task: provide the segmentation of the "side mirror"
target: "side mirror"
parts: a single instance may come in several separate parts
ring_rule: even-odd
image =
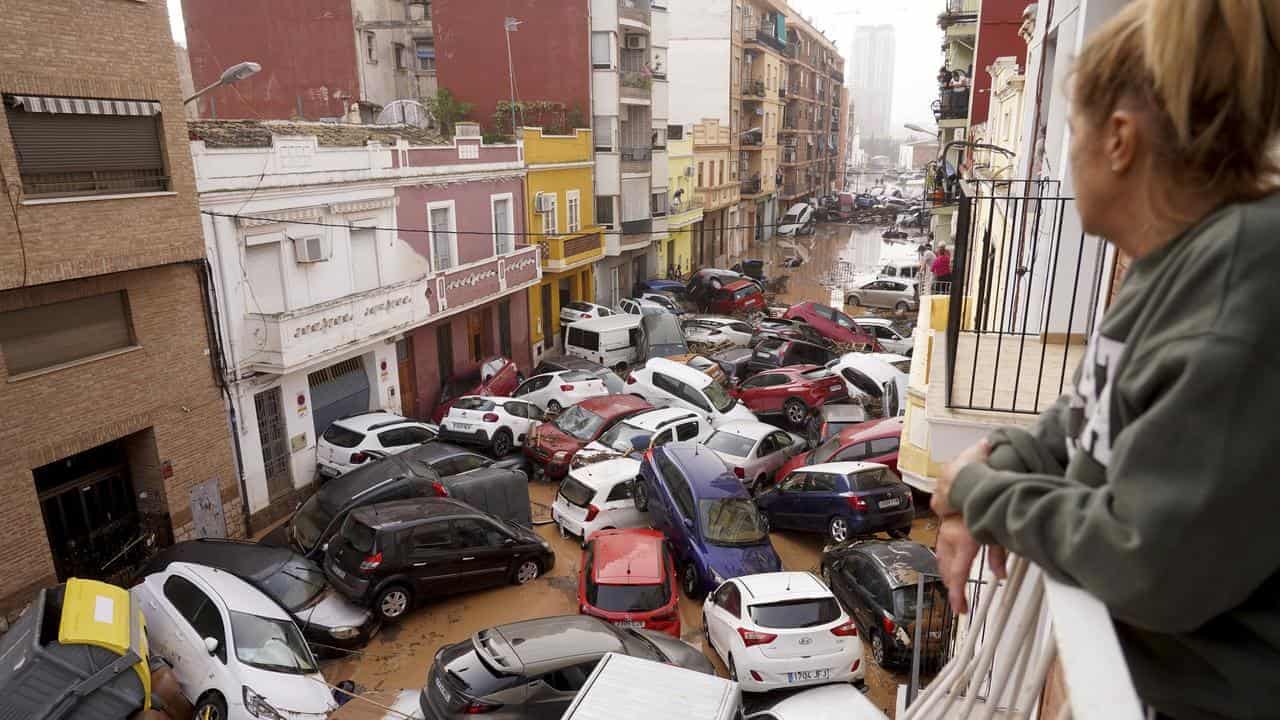
[[[694,525],[693,520],[689,518],[684,518],[684,523],[687,528],[693,529]]]
[[[211,637],[206,637],[203,639],[206,650],[211,655],[217,652],[219,645],[218,639]]]
[[[516,544],[516,539],[509,537],[503,538],[502,545],[505,546],[512,546]]]

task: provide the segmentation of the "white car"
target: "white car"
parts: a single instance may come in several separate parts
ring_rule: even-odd
[[[793,693],[771,696],[763,703],[753,703],[752,712],[745,714],[745,720],[888,720],[887,716],[856,688],[844,683],[819,686]]]
[[[892,417],[905,413],[909,378],[910,358],[886,353],[864,353],[850,352],[829,363],[825,366],[845,381],[850,397],[866,396],[880,405],[881,414],[869,413],[874,417]],[[871,404],[864,400],[864,405]]]
[[[815,230],[815,219],[812,205],[803,202],[793,204],[779,222],[776,233],[779,237],[793,237],[800,234],[812,234]]]
[[[562,482],[552,506],[553,518],[563,533],[577,537],[583,544],[595,531],[612,528],[627,528],[648,527],[648,515],[636,509],[632,496],[635,479],[639,473],[640,461],[624,457],[608,460],[573,469]]]
[[[758,420],[749,409],[734,398],[715,380],[706,374],[688,366],[665,358],[651,358],[643,366],[632,371],[627,381],[627,392],[642,398],[659,407],[678,407],[705,413],[713,428],[737,420]]]
[[[265,594],[228,572],[201,565],[174,561],[163,571],[149,575],[130,590],[144,615],[151,652],[169,661],[184,695],[195,705],[194,718],[216,717],[232,720],[258,720],[263,718],[324,719],[338,707],[305,640],[289,615]]]
[[[592,455],[621,456],[646,450],[673,441],[704,443],[713,431],[705,413],[681,408],[657,408],[636,414],[619,422],[576,454],[574,460],[575,467],[586,465],[593,461]]]
[[[573,301],[562,305],[559,316],[562,324],[568,324],[588,319],[613,316],[617,312],[605,306],[583,301]]]
[[[678,302],[670,296],[662,293],[646,292],[641,295],[639,299],[642,303],[647,302],[662,306],[670,313],[679,316],[683,316],[687,314],[687,310]]]
[[[397,454],[435,438],[438,432],[435,426],[383,411],[373,411],[334,420],[317,440],[317,470],[322,479],[331,479],[345,474],[360,465],[381,455]]]
[[[619,304],[619,311],[625,314],[645,316],[646,315],[675,314],[674,310],[667,306],[646,298],[637,299],[629,298],[623,298]]]
[[[721,425],[704,444],[718,454],[749,490],[757,489],[773,477],[777,469],[794,455],[808,446],[803,438],[762,422],[740,421]]]
[[[549,413],[556,414],[563,409],[588,398],[608,395],[609,391],[602,380],[584,371],[570,370],[543,374],[528,379],[512,392],[512,397],[526,401]]]
[[[914,345],[915,335],[903,335],[894,329],[892,321],[886,318],[879,318],[864,316],[856,319],[857,324],[869,331],[875,336],[881,346],[889,353],[907,357],[911,356]]]
[[[465,396],[455,401],[440,424],[439,438],[458,443],[489,446],[494,457],[502,458],[514,448],[521,447],[530,431],[542,424],[545,414],[543,410],[527,400],[508,397]]]
[[[856,307],[890,308],[899,314],[917,310],[919,306],[919,299],[914,281],[898,279],[877,279],[848,290],[845,299],[845,305]]]
[[[682,326],[687,342],[700,342],[710,344],[718,344],[726,341],[737,347],[747,347],[755,330],[749,324],[739,319],[726,316],[696,315],[683,321]]]
[[[730,678],[740,683],[745,692],[762,692],[781,688],[863,680],[866,671],[861,662],[863,650],[856,626],[827,587],[810,572],[775,572],[738,577],[725,581],[703,603],[703,623],[708,639],[728,669]]]

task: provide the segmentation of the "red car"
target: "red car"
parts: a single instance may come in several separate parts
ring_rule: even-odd
[[[788,422],[795,426],[802,425],[812,409],[830,402],[838,402],[848,399],[848,390],[842,379],[824,367],[806,364],[788,366],[758,373],[733,390],[732,394],[758,415],[782,414]]]
[[[432,417],[433,422],[440,423],[457,398],[468,395],[495,396],[509,396],[524,379],[513,361],[501,356],[495,356],[487,359],[472,371],[452,376],[445,382],[437,405]]]
[[[887,466],[896,474],[904,417],[898,416],[864,422],[845,429],[809,452],[794,456],[777,471],[774,481],[779,481],[791,472],[800,467],[831,462],[854,461],[879,463]]]
[[[782,315],[786,319],[803,320],[825,337],[837,343],[868,346],[873,351],[881,351],[873,333],[861,327],[848,315],[827,305],[810,301],[793,305]]]
[[[525,454],[535,465],[535,474],[541,473],[550,478],[561,478],[566,475],[575,453],[596,439],[620,420],[653,407],[646,400],[630,395],[609,395],[589,398],[567,408],[552,422],[542,424],[528,433],[524,445]]]
[[[675,566],[662,533],[651,529],[600,530],[591,536],[584,551],[579,579],[578,596],[581,614],[597,617],[622,627],[643,629],[665,633],[679,639],[681,634]]]
[[[762,312],[765,308],[765,298],[758,284],[749,280],[737,280],[715,290],[711,292],[707,302],[708,312],[713,314],[732,315],[748,314],[754,312]]]

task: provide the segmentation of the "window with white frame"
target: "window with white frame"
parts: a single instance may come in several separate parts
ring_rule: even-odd
[[[371,63],[377,63],[376,46],[376,34],[372,32],[365,32],[366,48],[366,53],[367,61]]]
[[[580,193],[577,189],[566,192],[566,210],[567,216],[566,221],[567,231],[571,233],[577,232],[581,229],[580,206]]]
[[[547,235],[553,235],[558,234],[558,221],[557,217],[558,209],[558,197],[556,193],[545,193],[542,196],[545,210],[541,212],[542,224],[542,232]]]
[[[428,205],[429,225],[429,236],[433,270],[437,272],[453,267],[456,263],[456,240],[453,209],[453,202],[446,203],[433,203]]]
[[[612,67],[611,54],[611,34],[608,32],[593,32],[591,35],[591,53],[592,67],[599,69],[607,69]]]
[[[498,255],[506,254],[513,251],[515,242],[512,209],[512,194],[491,196],[492,223],[494,235],[494,252]]]
[[[350,265],[352,276],[352,287],[354,292],[360,292],[370,290],[381,286],[376,241],[376,230],[370,227],[357,227],[350,228]]]

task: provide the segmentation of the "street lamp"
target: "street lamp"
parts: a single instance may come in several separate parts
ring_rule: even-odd
[[[937,128],[929,129],[913,123],[905,123],[904,126],[908,130],[925,134],[936,136],[938,132]]]
[[[515,96],[514,67],[512,56],[510,38],[510,33],[518,30],[519,25],[524,22],[509,16],[504,18],[504,29],[508,59],[509,80],[511,99],[512,133],[513,138],[517,137],[516,114],[517,110]]]
[[[244,61],[236,64],[224,70],[219,80],[196,92],[184,100],[184,105],[189,103],[220,86],[229,85],[248,78],[260,72],[261,66],[255,62]]]

